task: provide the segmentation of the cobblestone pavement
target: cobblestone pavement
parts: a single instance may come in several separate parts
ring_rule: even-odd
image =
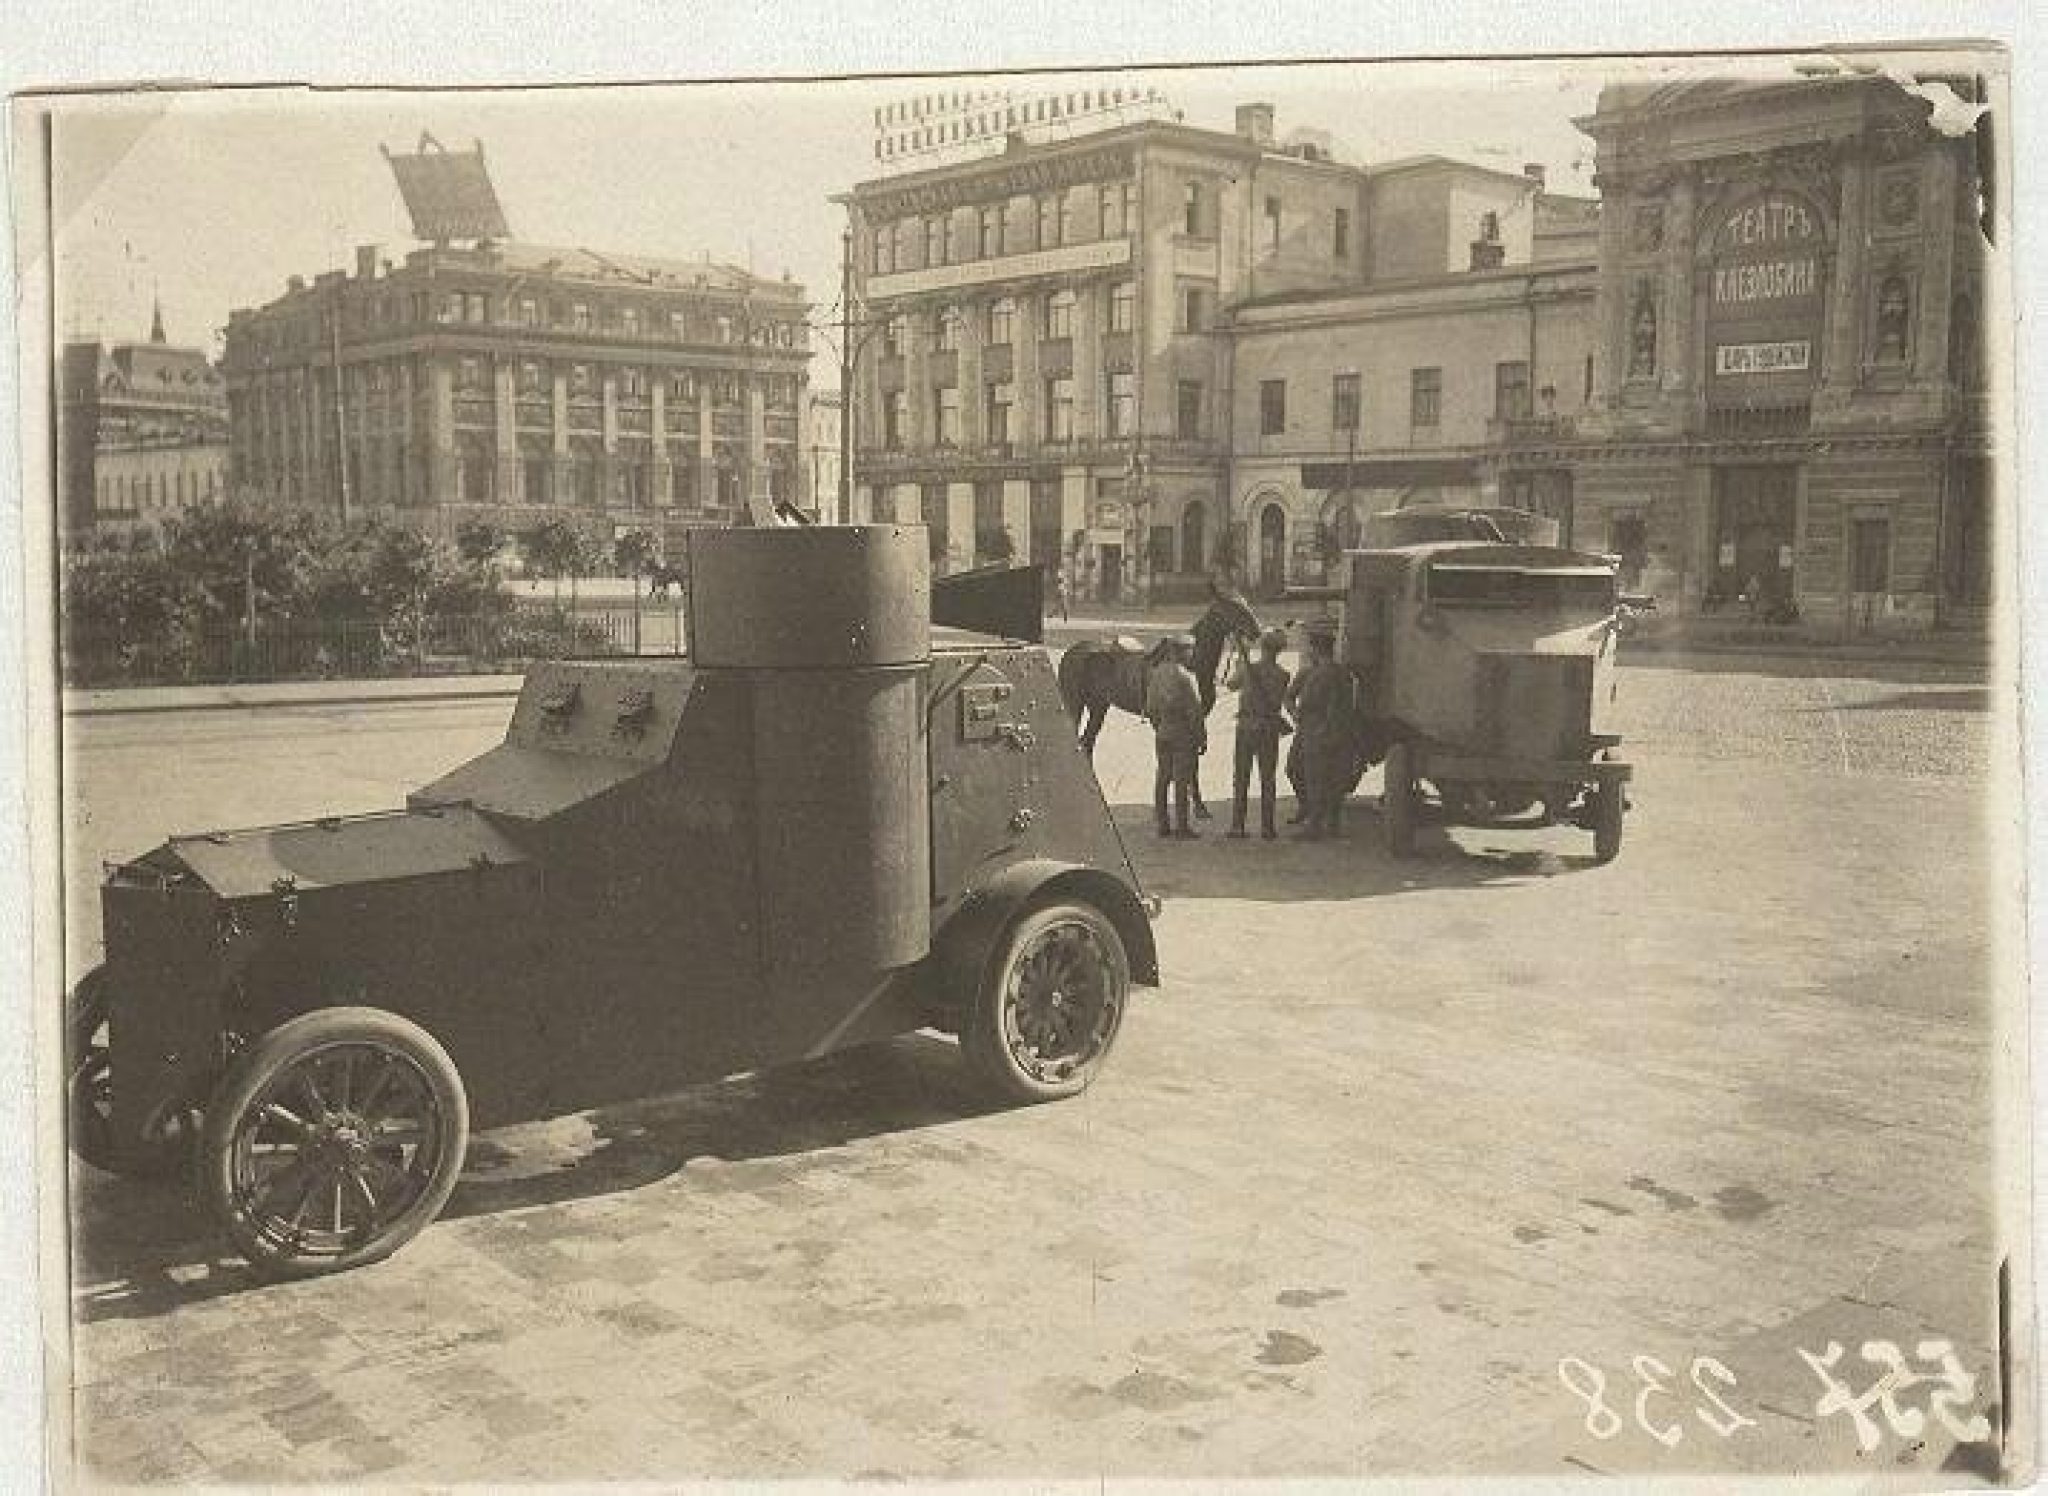
[[[1995,1469],[1999,1371],[1988,1075],[1994,870],[1987,856],[1990,693],[1941,670],[1826,676],[1769,663],[1727,669],[1632,666],[1622,680],[1637,807],[1620,860],[1595,867],[1583,832],[1430,831],[1415,862],[1388,861],[1361,807],[1338,844],[1159,843],[1148,834],[1149,749],[1136,723],[1114,719],[1098,767],[1155,891],[1166,985],[1141,995],[1103,1081],[1073,1103],[991,1112],[965,1084],[950,1043],[922,1036],[785,1072],[479,1138],[448,1216],[384,1266],[277,1288],[251,1281],[175,1187],[145,1189],[76,1169],[75,1412],[82,1456],[102,1480],[434,1482],[763,1476],[1050,1477],[1849,1471],[1967,1480]],[[377,806],[497,738],[504,702],[98,719],[74,724],[73,956],[93,957],[92,867],[172,830]],[[1908,1376],[1893,1407],[1859,1395],[1881,1375],[1864,1342],[1896,1344],[1916,1375],[1936,1373],[1949,1340],[1962,1387],[1944,1422]],[[1828,1412],[1821,1371],[1834,1344],[1842,1408]]]

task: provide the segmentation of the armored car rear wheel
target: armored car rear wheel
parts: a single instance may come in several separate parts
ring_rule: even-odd
[[[190,1133],[167,1129],[167,1135],[146,1145],[118,1148],[113,1129],[113,1069],[110,1029],[111,992],[105,967],[90,971],[67,995],[65,1015],[67,1112],[70,1149],[84,1162],[100,1170],[136,1179],[172,1175],[190,1154]]]
[[[979,1076],[1006,1100],[1032,1102],[1072,1095],[1086,1088],[1107,1056],[1122,1022],[1130,987],[1129,957],[1113,923],[1091,904],[1059,901],[1033,909],[1020,918],[1003,943],[982,990],[970,1003],[960,1035],[964,1054]]]
[[[1596,861],[1604,864],[1612,861],[1618,855],[1622,845],[1626,802],[1625,788],[1620,782],[1607,782],[1593,792],[1595,852]]]
[[[388,1256],[420,1232],[443,1208],[460,1174],[468,1135],[468,1108],[460,1077],[444,1049],[420,1026],[380,1009],[347,1006],[306,1013],[266,1033],[235,1060],[207,1113],[201,1144],[205,1196],[230,1237],[259,1272],[277,1278],[303,1277],[366,1265]]]

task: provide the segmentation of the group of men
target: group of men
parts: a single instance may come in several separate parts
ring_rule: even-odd
[[[1300,670],[1292,675],[1279,661],[1288,639],[1284,630],[1270,629],[1259,638],[1256,658],[1240,660],[1234,674],[1239,697],[1233,769],[1233,811],[1229,837],[1246,838],[1250,778],[1256,768],[1261,792],[1261,837],[1276,838],[1276,783],[1282,737],[1295,738],[1286,759],[1287,776],[1298,800],[1295,821],[1303,839],[1316,840],[1337,834],[1342,804],[1357,776],[1356,678],[1335,659],[1335,627],[1319,620],[1307,629],[1307,654]],[[1208,818],[1197,784],[1197,763],[1208,747],[1205,705],[1189,660],[1194,640],[1180,635],[1162,644],[1146,680],[1145,713],[1156,735],[1155,816],[1160,837],[1190,839],[1200,836],[1190,818]]]

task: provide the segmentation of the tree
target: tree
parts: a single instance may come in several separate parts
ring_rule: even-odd
[[[456,526],[455,545],[457,553],[467,565],[481,569],[495,562],[504,549],[506,538],[505,532],[498,526],[485,520],[467,520]]]
[[[613,562],[621,574],[635,578],[645,575],[659,561],[659,546],[655,535],[646,528],[632,528],[616,536],[613,547]]]
[[[556,595],[560,596],[559,582],[565,577],[573,581],[589,571],[593,556],[593,549],[580,530],[563,519],[550,519],[521,532],[517,539],[528,570],[533,576],[557,581]]]

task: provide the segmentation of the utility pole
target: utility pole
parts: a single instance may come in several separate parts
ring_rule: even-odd
[[[855,389],[856,350],[853,340],[853,235],[850,226],[842,232],[841,335],[840,377],[841,427],[839,435],[840,464],[839,477],[839,519],[842,524],[852,524],[854,515],[851,501],[853,437],[855,413]]]

